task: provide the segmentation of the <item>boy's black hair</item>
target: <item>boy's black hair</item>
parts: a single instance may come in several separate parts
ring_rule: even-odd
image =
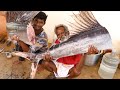
[[[44,12],[40,11],[33,19],[35,19],[35,18],[44,20],[44,24],[46,22],[47,16]]]

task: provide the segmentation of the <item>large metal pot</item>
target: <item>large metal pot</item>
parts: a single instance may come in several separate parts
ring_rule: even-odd
[[[99,53],[100,54],[95,54],[87,55],[85,56],[85,60],[84,65],[91,66],[93,66],[97,64],[101,54]]]

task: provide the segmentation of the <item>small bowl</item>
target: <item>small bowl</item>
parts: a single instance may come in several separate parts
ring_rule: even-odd
[[[99,59],[101,55],[100,52],[99,54],[95,54],[87,55],[85,56],[85,60],[84,65],[91,66],[93,66],[97,64]]]

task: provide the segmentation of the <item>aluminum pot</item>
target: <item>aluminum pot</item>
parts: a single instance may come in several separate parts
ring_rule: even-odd
[[[99,54],[95,54],[87,55],[85,56],[85,60],[84,65],[91,66],[93,66],[97,64],[99,59],[101,55],[100,52]]]

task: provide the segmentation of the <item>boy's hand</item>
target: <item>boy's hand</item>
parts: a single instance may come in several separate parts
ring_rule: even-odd
[[[11,38],[12,40],[19,41],[19,37],[17,35],[13,35]]]

